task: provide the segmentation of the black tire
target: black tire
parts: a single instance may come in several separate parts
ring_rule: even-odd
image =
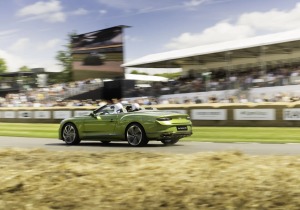
[[[176,144],[179,140],[180,139],[171,139],[167,140],[161,140],[162,143],[166,145],[172,145]]]
[[[129,145],[131,146],[138,147],[145,146],[148,142],[148,140],[146,136],[145,132],[143,128],[140,124],[136,123],[132,123],[126,128],[125,137],[128,142]]]
[[[69,123],[65,124],[62,131],[62,137],[64,142],[68,145],[76,145],[80,143],[80,141],[77,128],[76,127],[73,123]]]

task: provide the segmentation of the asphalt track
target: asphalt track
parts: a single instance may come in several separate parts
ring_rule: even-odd
[[[57,139],[41,138],[8,137],[0,136],[0,149],[7,148],[12,148],[35,149],[37,148],[55,151],[78,151],[101,152],[113,151],[116,152],[120,151],[123,152],[128,151],[151,152],[185,154],[189,154],[201,152],[209,152],[232,151],[239,151],[246,154],[257,155],[300,155],[300,144],[270,144],[248,143],[221,143],[199,142],[191,142],[179,141],[176,145],[170,146],[165,146],[161,143],[156,141],[149,142],[148,146],[142,147],[132,147],[127,144],[127,142],[114,142],[107,145],[96,141],[82,141],[79,145],[73,146],[68,146],[62,141]]]

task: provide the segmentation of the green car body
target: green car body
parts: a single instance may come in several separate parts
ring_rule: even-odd
[[[76,117],[65,119],[61,122],[59,130],[59,139],[60,139],[71,145],[80,143],[81,140],[98,140],[107,143],[111,141],[127,141],[132,146],[143,146],[152,140],[160,141],[165,144],[175,144],[181,138],[192,135],[192,124],[188,114],[180,114],[172,112],[152,110],[127,111],[128,106],[118,113],[114,113],[114,105],[106,105],[94,111],[89,115],[80,117]]]

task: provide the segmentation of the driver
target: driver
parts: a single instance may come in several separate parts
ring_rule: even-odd
[[[122,112],[123,108],[123,106],[119,99],[112,99],[112,101],[114,105],[114,113],[113,111],[114,114]]]

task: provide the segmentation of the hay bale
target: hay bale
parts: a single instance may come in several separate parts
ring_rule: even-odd
[[[299,171],[300,167],[299,156],[256,156],[246,155],[239,152],[223,152],[217,153],[213,152],[184,155],[135,152],[105,152],[101,153],[89,152],[57,152],[42,150],[26,150],[6,149],[0,151],[0,209],[125,209],[208,209],[298,209],[300,205]]]

